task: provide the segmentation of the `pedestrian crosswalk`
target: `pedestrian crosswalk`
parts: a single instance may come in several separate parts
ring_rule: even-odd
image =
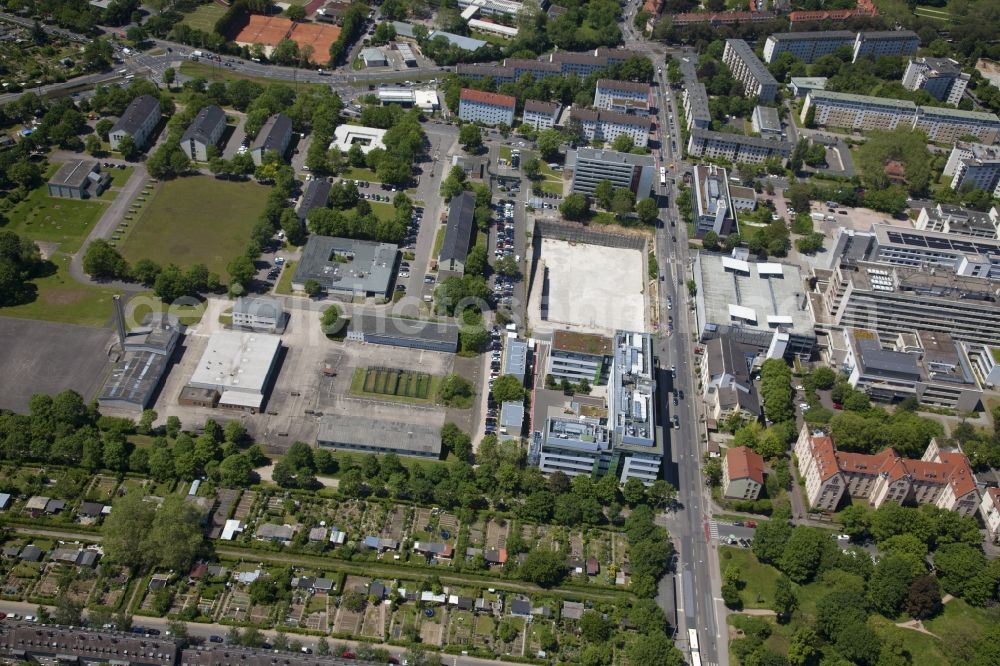
[[[709,520],[709,533],[711,541],[718,541],[719,536],[718,525],[717,521],[713,520]]]

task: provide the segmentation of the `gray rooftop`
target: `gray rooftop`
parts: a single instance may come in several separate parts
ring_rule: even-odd
[[[855,39],[856,33],[846,30],[839,30],[835,31],[794,32],[780,33],[774,33],[767,38],[777,42],[804,41],[820,41],[840,39],[851,40]]]
[[[530,112],[542,114],[546,114],[551,116],[555,114],[559,108],[559,104],[537,100],[529,99],[524,102],[524,112],[526,113]]]
[[[385,53],[380,48],[374,47],[367,47],[362,49],[361,54],[362,59],[366,61],[379,60],[385,60],[386,58]]]
[[[326,207],[331,189],[333,185],[325,178],[320,178],[309,181],[305,187],[300,201],[296,211],[300,220],[304,220],[312,209]]]
[[[765,85],[769,84],[777,86],[777,81],[766,67],[756,55],[747,42],[741,39],[727,39],[726,43],[744,63],[760,85]]]
[[[386,316],[380,312],[376,312],[353,310],[350,320],[349,330],[369,335],[385,335],[403,339],[420,340],[451,344],[457,349],[459,333],[459,327],[454,324],[442,321],[430,321]]]
[[[311,235],[297,267],[293,282],[302,283],[309,279],[315,279],[328,291],[383,294],[387,293],[395,271],[397,247],[391,244],[324,236]]]
[[[1000,118],[995,114],[987,112],[982,112],[946,107],[939,107],[921,106],[918,110],[918,116],[943,116],[949,118],[981,122],[1000,125]]]
[[[756,106],[756,110],[761,129],[776,132],[781,132],[781,121],[777,109],[766,106]]]
[[[938,73],[952,75],[956,76],[961,73],[961,69],[956,62],[948,58],[926,57],[912,58],[911,61],[925,66]]]
[[[737,143],[735,144],[768,148],[774,151],[789,156],[794,147],[790,141],[769,139],[761,136],[753,136],[696,128],[692,128],[690,135],[697,140],[703,139],[713,141]]]
[[[920,373],[915,354],[911,354],[883,349],[877,335],[869,331],[860,331],[856,329],[851,329],[851,337],[857,351],[857,359],[865,374],[877,374],[901,378],[909,378],[915,381],[920,379]]]
[[[509,340],[506,345],[505,361],[504,366],[504,374],[517,376],[523,383],[527,370],[527,365],[528,347],[527,342],[520,340]]]
[[[650,167],[655,166],[655,159],[650,155],[645,155],[629,153],[585,147],[579,147],[576,152],[576,160],[580,159],[632,165]]]
[[[608,110],[597,110],[574,108],[570,115],[585,122],[606,123],[610,123],[622,125],[629,125],[644,128],[648,130],[652,124],[652,119],[640,116],[635,116]]]
[[[813,101],[820,101],[843,102],[872,106],[893,107],[903,110],[912,111],[916,111],[916,104],[908,100],[902,100],[838,92],[823,90],[812,90],[809,94]]]
[[[471,246],[475,229],[474,213],[475,209],[475,196],[470,192],[466,191],[451,200],[445,236],[439,255],[441,261],[452,260],[465,261]]]
[[[255,298],[241,297],[234,302],[233,309],[233,313],[246,314],[251,314],[262,317],[278,319],[283,314],[284,310],[283,303],[279,299],[265,296]]]
[[[508,401],[501,404],[499,424],[501,427],[512,428],[519,434],[524,422],[525,411],[523,403]]]
[[[193,139],[205,144],[212,144],[212,136],[220,125],[224,126],[226,122],[226,117],[224,112],[218,105],[210,105],[201,109],[185,131],[181,138],[182,143],[187,142]]]
[[[74,160],[64,163],[47,183],[78,188],[86,182],[90,175],[99,164],[96,160],[85,159],[83,160]]]
[[[441,448],[441,436],[440,427],[435,425],[407,423],[396,420],[385,420],[353,415],[327,414],[321,418],[317,440],[322,445],[335,446],[340,445],[375,446],[395,449],[402,452],[411,452],[424,455],[429,454],[440,456]]]
[[[612,374],[608,389],[608,424],[613,434],[613,443],[615,448],[654,454],[662,452],[662,443],[657,440],[655,429],[655,404],[654,355],[651,336],[643,332],[619,331],[614,336]]]
[[[439,36],[443,37],[451,44],[465,50],[474,51],[488,44],[485,41],[439,30],[436,30],[430,33],[430,38],[434,39]]]
[[[284,137],[290,133],[292,129],[292,122],[290,118],[282,113],[277,113],[268,118],[261,128],[251,146],[251,150],[261,150],[265,152],[271,150],[280,151],[283,147]]]
[[[98,399],[101,404],[125,406],[142,409],[149,404],[158,386],[170,363],[171,356],[179,335],[178,327],[167,323],[158,323],[151,321],[149,326],[126,338],[126,350],[121,359],[115,363],[105,382]]]
[[[159,116],[161,108],[159,99],[148,95],[141,95],[132,101],[112,129],[112,133],[123,131],[130,135],[135,134],[138,130],[148,119],[150,115],[155,114]]]
[[[638,82],[624,81],[609,79],[598,79],[597,86],[598,89],[619,91],[639,93],[644,93],[648,94],[650,90],[649,84],[644,82]]]
[[[863,40],[889,40],[898,39],[915,40],[919,41],[919,36],[913,30],[886,30],[882,31],[864,31],[860,33]]]

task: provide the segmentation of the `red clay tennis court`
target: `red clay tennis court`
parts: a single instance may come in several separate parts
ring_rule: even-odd
[[[235,40],[238,44],[260,44],[264,46],[275,47],[280,41],[286,38],[294,23],[289,19],[280,17],[268,17],[260,15],[251,15],[248,24],[240,31]]]
[[[321,25],[313,23],[296,23],[289,37],[297,43],[300,49],[307,44],[311,46],[313,50],[312,60],[316,62],[326,62],[329,58],[329,48],[340,37],[341,27],[329,25]]]

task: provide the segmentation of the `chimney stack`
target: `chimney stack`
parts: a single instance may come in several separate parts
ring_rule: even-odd
[[[124,310],[120,295],[115,294],[113,297],[115,316],[115,321],[120,345],[123,353],[125,350],[126,332]]]

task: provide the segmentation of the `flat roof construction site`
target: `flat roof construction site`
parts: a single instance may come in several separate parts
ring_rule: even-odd
[[[537,271],[529,301],[528,313],[531,330],[546,331],[569,327],[576,331],[613,335],[616,330],[646,330],[646,297],[644,291],[644,257],[642,251],[585,243],[575,243],[543,237]]]

